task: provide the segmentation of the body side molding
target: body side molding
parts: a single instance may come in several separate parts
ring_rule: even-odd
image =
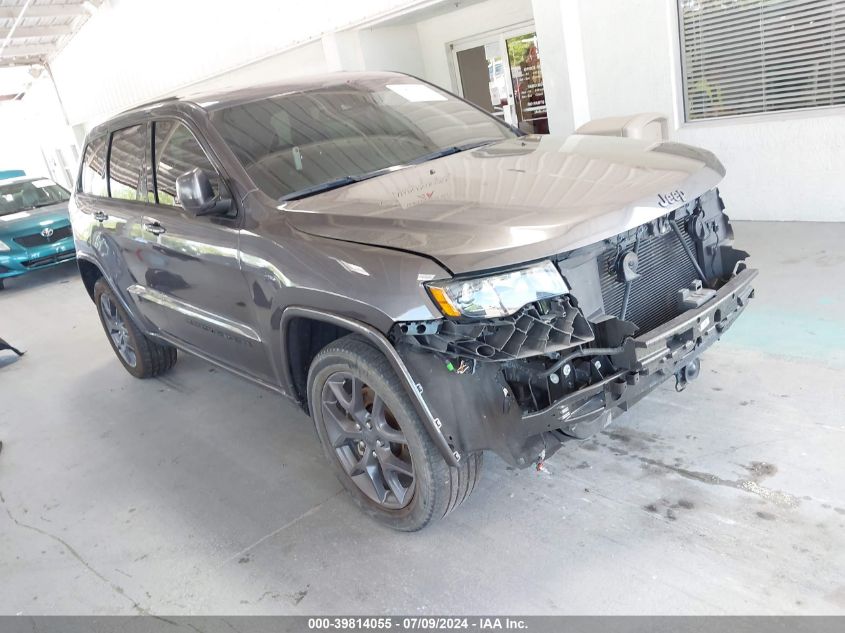
[[[126,290],[136,298],[152,302],[179,313],[227,330],[237,335],[261,343],[262,339],[256,330],[246,324],[226,318],[203,309],[164,293],[135,283]]]

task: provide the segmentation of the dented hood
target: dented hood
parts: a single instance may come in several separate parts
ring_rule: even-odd
[[[455,274],[505,266],[546,257],[600,241],[665,214],[717,185],[725,170],[712,153],[685,145],[614,137],[573,135],[564,139],[546,136],[527,136],[444,157],[281,206],[296,229],[313,235],[410,251],[434,258]]]

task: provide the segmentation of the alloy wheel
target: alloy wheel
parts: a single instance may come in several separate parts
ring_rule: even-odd
[[[100,297],[100,306],[107,332],[113,342],[116,349],[125,362],[131,367],[135,367],[137,363],[137,357],[136,352],[130,341],[128,330],[125,322],[115,304],[107,294],[103,293]]]
[[[337,372],[329,376],[322,390],[322,405],[323,418],[328,440],[347,474],[363,493],[382,507],[389,509],[399,509],[408,505],[412,499],[414,487],[414,470],[406,438],[392,412],[375,390],[358,377],[349,372]]]

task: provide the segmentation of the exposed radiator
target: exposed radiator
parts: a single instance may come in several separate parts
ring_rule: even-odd
[[[638,278],[633,281],[625,319],[638,325],[640,333],[648,331],[678,315],[682,310],[679,305],[677,295],[679,289],[688,287],[698,276],[695,268],[685,252],[677,236],[672,230],[662,235],[649,235],[641,237],[638,253]],[[599,256],[598,261],[602,292],[606,313],[615,316],[620,316],[625,290],[625,283],[618,280],[616,269],[618,254],[615,249]],[[697,251],[684,222],[679,225],[681,235],[693,253]]]

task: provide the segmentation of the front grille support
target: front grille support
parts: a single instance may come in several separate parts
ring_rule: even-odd
[[[685,251],[689,259],[696,269],[704,286],[709,288],[710,286],[704,273],[697,259],[687,243],[684,240],[675,220],[670,220],[670,225]],[[623,313],[623,319],[624,317],[624,311]]]

